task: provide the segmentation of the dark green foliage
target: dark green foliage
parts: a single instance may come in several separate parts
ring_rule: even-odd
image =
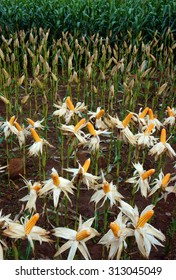
[[[135,39],[141,30],[144,39],[151,40],[155,31],[158,30],[158,35],[162,37],[170,27],[176,39],[176,1],[170,0],[151,1],[145,0],[130,0],[126,1],[118,0],[70,0],[48,0],[44,1],[40,0],[0,0],[0,24],[3,34],[5,34],[7,28],[12,33],[19,30],[27,31],[34,27],[39,28],[50,29],[50,36],[60,37],[61,33],[68,31],[74,35],[85,35],[90,36],[93,34],[99,33],[104,38],[112,32],[111,40],[116,42],[119,35],[125,39],[128,35],[127,31],[131,32]]]

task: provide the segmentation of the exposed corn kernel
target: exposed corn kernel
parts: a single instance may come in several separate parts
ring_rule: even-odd
[[[143,173],[142,176],[143,181],[144,180],[153,175],[155,171],[155,169],[149,169],[149,170]]]
[[[74,132],[77,132],[80,128],[81,126],[85,124],[86,120],[84,117],[83,119],[82,119],[76,124],[74,128]]]
[[[129,123],[130,122],[133,115],[134,114],[130,112],[122,122],[122,123],[124,127],[125,129]]]
[[[110,191],[110,184],[107,182],[106,181],[103,185],[104,194],[105,193],[111,192]]]
[[[89,131],[89,132],[92,136],[96,136],[97,134],[93,126],[90,122],[87,123],[87,127]]]
[[[40,184],[36,184],[33,188],[33,191],[34,189],[37,193],[41,188],[41,185]]]
[[[111,222],[110,224],[110,228],[112,231],[115,237],[118,237],[118,235],[120,228],[118,224],[114,222]]]
[[[22,131],[22,129],[18,122],[15,121],[14,124],[16,127],[18,131]]]
[[[70,97],[69,95],[66,99],[66,103],[70,110],[73,111],[75,108],[70,98]]]
[[[79,241],[80,241],[90,236],[91,233],[90,230],[82,230],[76,233],[76,240]]]
[[[154,123],[151,123],[147,128],[144,133],[146,136],[148,134],[149,135],[153,129],[154,127]]]
[[[146,107],[139,115],[139,118],[144,118],[148,112],[149,108],[150,107]]]
[[[152,109],[149,109],[148,112],[150,121],[151,120],[155,119],[154,118],[154,115]]]
[[[142,227],[145,225],[154,214],[154,211],[152,210],[147,211],[145,214],[144,214],[138,219],[137,228]]]
[[[25,234],[28,235],[31,231],[32,229],[35,225],[39,218],[39,214],[37,212],[36,214],[32,216],[26,224],[25,227]]]
[[[174,115],[174,114],[170,107],[168,105],[167,110],[169,117],[173,117]]]
[[[58,175],[56,174],[51,174],[51,176],[53,180],[53,184],[57,186],[57,188],[60,184],[60,180]]]
[[[163,128],[161,132],[160,138],[160,142],[165,143],[166,141],[166,130]]]
[[[104,113],[105,111],[106,110],[102,109],[97,113],[96,118],[96,119],[100,119]]]
[[[89,168],[91,160],[89,159],[91,158],[87,159],[84,163],[83,167],[84,171],[85,174]]]
[[[28,123],[32,125],[33,127],[35,124],[35,123],[32,119],[28,118],[27,119]]]
[[[9,121],[10,125],[12,125],[14,123],[15,117],[16,116],[12,116]]]
[[[169,173],[168,173],[163,177],[162,182],[162,188],[164,188],[168,185],[170,178],[171,174]]]
[[[31,128],[30,130],[33,137],[36,142],[41,142],[41,139],[37,133],[34,128]]]

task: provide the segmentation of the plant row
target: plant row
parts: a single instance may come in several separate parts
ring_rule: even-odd
[[[164,0],[160,1],[143,1],[139,0],[121,1],[122,0],[114,1],[115,0],[103,1],[98,0],[96,1],[89,0],[83,1],[82,0],[76,1],[75,0],[69,1],[55,1],[51,0],[43,1],[25,0],[8,1],[2,0],[0,4],[0,26],[4,35],[8,29],[12,33],[21,30],[29,31],[32,28],[42,28],[51,30],[50,37],[60,38],[62,32],[69,32],[77,36],[81,36],[85,35],[89,37],[98,33],[104,38],[105,38],[111,34],[111,43],[119,43],[128,37],[128,31],[131,31],[133,40],[134,42],[141,31],[146,43],[151,40],[157,29],[158,32],[158,36],[162,39],[169,27],[175,36],[176,28],[176,21],[175,17],[176,11],[176,5],[175,1]]]

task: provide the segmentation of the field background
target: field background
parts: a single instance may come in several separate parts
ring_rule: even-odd
[[[112,1],[114,0],[104,1],[83,0],[74,1],[60,0],[62,1],[54,0],[41,1],[39,0],[34,1],[22,0],[2,0],[0,4],[0,24],[3,32],[5,32],[6,26],[11,33],[21,30],[27,31],[33,28],[44,28],[45,30],[50,29],[50,35],[59,38],[63,32],[69,31],[73,35],[80,36],[85,35],[89,37],[94,34],[99,33],[104,39],[111,31],[112,35],[111,40],[116,43],[116,38],[121,34],[123,41],[128,37],[128,31],[131,31],[134,42],[141,31],[145,42],[151,40],[156,30],[162,39],[166,33],[169,26],[175,37],[176,31],[176,2],[171,0],[150,1],[146,0]]]

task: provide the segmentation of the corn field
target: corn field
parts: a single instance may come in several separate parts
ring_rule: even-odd
[[[82,35],[78,37],[70,32],[62,32],[60,37],[49,42],[51,29],[33,28],[28,32],[21,30],[7,36],[1,35],[0,56],[0,169],[1,174],[0,199],[0,259],[7,259],[131,259],[175,259],[176,217],[175,197],[176,191],[176,139],[175,135],[176,121],[176,84],[175,51],[176,45],[172,31],[169,27],[161,41],[156,30],[150,41],[146,42],[141,31],[133,42],[133,34],[129,30],[125,39],[118,45],[112,32],[103,38],[99,33],[90,36]]]

